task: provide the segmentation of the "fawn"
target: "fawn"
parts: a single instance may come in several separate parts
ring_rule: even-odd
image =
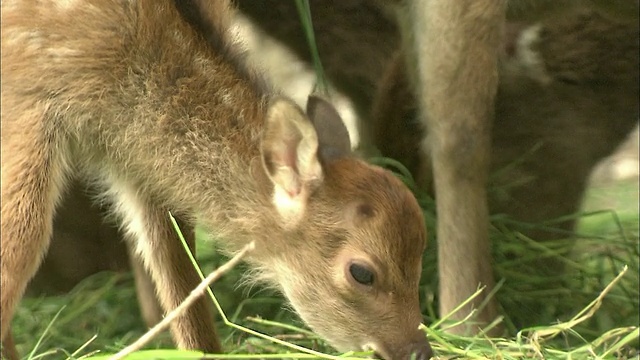
[[[164,312],[173,309],[200,280],[181,248],[167,215],[170,210],[189,226],[198,221],[223,240],[224,251],[232,254],[253,240],[257,246],[247,259],[252,268],[251,279],[272,283],[283,292],[304,321],[339,350],[371,349],[386,359],[429,358],[432,352],[420,325],[418,286],[426,235],[422,212],[412,194],[395,176],[352,155],[347,131],[333,106],[318,96],[309,97],[306,112],[273,90],[248,64],[229,30],[232,11],[228,1],[109,0],[49,1],[2,1],[2,154],[1,333],[4,340],[16,305],[48,248],[55,209],[72,176],[101,188],[100,195],[122,225],[129,246],[150,272]],[[208,303],[203,298],[172,325],[172,335],[179,347],[221,352]]]

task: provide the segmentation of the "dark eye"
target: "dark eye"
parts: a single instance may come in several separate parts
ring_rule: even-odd
[[[352,277],[359,283],[363,285],[367,285],[368,286],[373,284],[374,280],[374,276],[373,272],[363,265],[357,264],[350,264],[349,271]]]

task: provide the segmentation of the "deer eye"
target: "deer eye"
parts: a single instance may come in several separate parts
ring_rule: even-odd
[[[374,280],[374,275],[372,271],[367,267],[363,265],[353,263],[349,267],[349,271],[354,280],[363,285],[369,286],[373,284]]]

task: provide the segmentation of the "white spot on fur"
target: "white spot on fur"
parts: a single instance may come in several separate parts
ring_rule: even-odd
[[[539,53],[533,50],[533,46],[539,41],[540,37],[541,25],[538,24],[530,27],[523,31],[521,36],[518,38],[516,50],[516,57],[518,58],[520,65],[532,79],[536,80],[543,84],[548,84],[553,80],[547,73],[544,63],[544,60]]]

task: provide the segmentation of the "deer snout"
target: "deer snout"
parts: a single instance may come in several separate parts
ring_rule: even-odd
[[[409,344],[405,353],[409,355],[404,358],[408,359],[421,360],[427,360],[431,358],[433,354],[431,347],[428,341],[424,337],[424,341]],[[412,355],[414,356],[412,359]]]
[[[374,356],[378,359],[393,360],[407,360],[411,359],[418,360],[429,360],[433,355],[433,351],[423,331],[417,331],[412,340],[407,344],[396,347],[374,346],[370,347],[375,350]]]

